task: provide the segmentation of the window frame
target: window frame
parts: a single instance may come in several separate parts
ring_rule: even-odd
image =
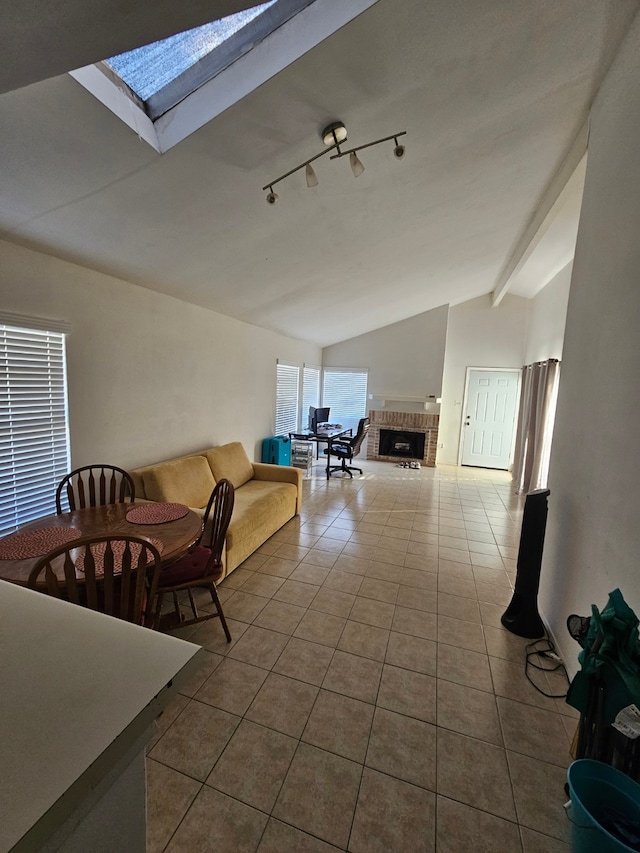
[[[98,66],[108,76],[112,75],[132,93],[133,99],[139,102],[151,120],[155,121],[226,69],[297,14],[311,4],[314,0],[277,0],[272,6],[263,10],[210,50],[199,57],[192,57],[192,62],[165,84],[157,87],[146,97],[138,92],[136,85],[139,81],[121,67],[122,61],[126,56],[139,55],[144,65],[144,57],[156,50],[163,55],[165,62],[172,62],[174,55],[182,53],[185,47],[180,39],[219,25],[219,19],[152,43],[103,60]],[[239,17],[263,3],[256,2],[252,7],[224,17],[220,20]]]
[[[137,134],[139,138],[160,153],[166,152],[246,96],[375,4],[378,0],[349,0],[349,4],[323,3],[313,1],[305,5],[295,14],[241,57],[178,103],[154,122],[144,111],[142,102],[132,96],[132,92],[119,78],[117,82],[104,63],[93,64],[68,72],[72,77]]]

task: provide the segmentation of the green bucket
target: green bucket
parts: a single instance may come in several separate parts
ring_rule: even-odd
[[[603,762],[587,759],[578,759],[569,766],[567,775],[570,799],[569,817],[571,821],[572,849],[573,853],[636,853],[640,850],[640,786],[626,774]]]

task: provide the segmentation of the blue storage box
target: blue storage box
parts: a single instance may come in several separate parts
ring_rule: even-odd
[[[290,466],[291,462],[291,443],[288,436],[275,436],[263,440],[262,451],[262,462],[267,463]]]

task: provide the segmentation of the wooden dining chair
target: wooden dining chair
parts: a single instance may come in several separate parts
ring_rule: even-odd
[[[135,500],[135,486],[132,478],[128,472],[116,466],[97,464],[79,468],[66,475],[58,485],[56,493],[56,510],[57,514],[87,507],[92,507]],[[63,497],[67,500],[68,510],[63,509]]]
[[[228,643],[232,640],[216,589],[216,581],[220,579],[223,571],[222,558],[226,535],[233,511],[234,499],[234,487],[228,479],[220,479],[212,491],[203,519],[203,532],[200,537],[187,553],[162,570],[158,583],[154,627],[159,628],[163,622],[162,606],[165,595],[170,593],[173,598],[173,608],[174,623],[184,626],[219,617]],[[209,590],[215,611],[199,613],[192,591],[198,587],[204,587]],[[180,608],[179,592],[187,592],[193,618],[185,618]]]
[[[38,560],[31,572],[28,581],[28,587],[75,604],[140,625],[153,626],[152,606],[155,598],[161,567],[161,559],[157,548],[145,538],[120,536],[81,537],[53,550]]]

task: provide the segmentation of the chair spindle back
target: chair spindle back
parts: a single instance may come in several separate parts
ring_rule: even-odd
[[[56,510],[58,515],[64,512],[63,505],[63,497],[65,497],[70,511],[87,507],[93,507],[135,500],[135,485],[128,472],[115,466],[97,464],[76,469],[64,477],[58,486],[56,493]]]

